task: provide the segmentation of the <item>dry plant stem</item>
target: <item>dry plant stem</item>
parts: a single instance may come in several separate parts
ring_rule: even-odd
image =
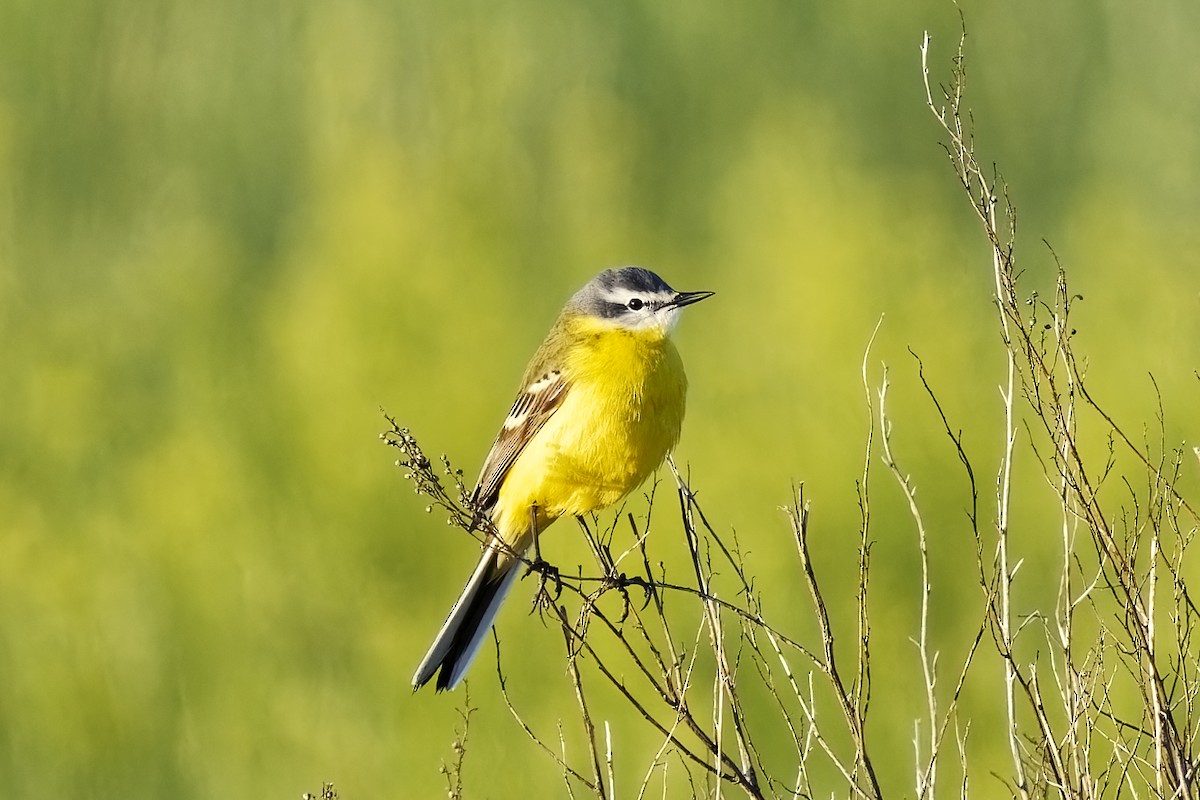
[[[699,540],[692,511],[694,498],[688,485],[680,474],[672,458],[668,457],[668,464],[676,480],[680,499],[682,519],[699,591],[705,597],[704,608],[717,669],[717,685],[714,699],[717,721],[716,742],[722,741],[721,728],[722,714],[727,700],[732,721],[741,765],[741,772],[746,782],[747,791],[758,792],[758,782],[750,752],[740,699],[724,645],[725,641],[719,606],[712,601],[706,572],[701,563],[699,549]],[[718,784],[716,797],[720,797],[720,784]]]
[[[891,422],[886,410],[888,383],[886,366],[878,397],[880,413],[881,443],[883,463],[896,479],[909,506],[909,512],[916,527],[921,568],[921,606],[918,638],[916,642],[924,680],[927,719],[929,731],[928,751],[923,760],[919,737],[914,737],[917,770],[916,777],[917,797],[934,796],[936,788],[939,719],[936,696],[936,668],[937,654],[930,655],[928,640],[929,603],[931,590],[928,555],[928,542],[923,518],[916,500],[916,491],[909,477],[900,470],[891,450]]]
[[[640,639],[650,652],[656,669],[652,670],[633,648],[633,644],[613,622],[596,608],[595,603],[607,588],[603,587],[588,597],[584,608],[589,617],[599,620],[622,646],[636,669],[640,672],[660,698],[677,713],[674,723],[669,730],[659,723],[648,708],[635,699],[594,652],[586,641],[580,639],[582,646],[596,658],[598,668],[625,696],[638,712],[665,736],[663,747],[655,757],[642,787],[646,787],[650,774],[667,746],[672,746],[698,764],[705,765],[704,760],[676,738],[676,729],[682,722],[704,738],[683,701],[682,696],[690,682],[690,672],[697,650],[693,650],[692,660],[685,671],[678,666],[683,662],[674,646],[673,635],[667,626],[662,594],[655,589],[651,590],[650,599],[655,605],[656,616],[660,624],[670,657],[669,665],[655,645],[639,609],[629,609],[635,620]],[[567,625],[564,611],[561,621]]]
[[[976,160],[971,132],[962,112],[963,42],[961,38],[949,87],[942,90],[945,107],[935,102],[927,68],[928,36],[921,47],[927,104],[950,139],[945,149],[990,243],[998,313],[1007,362],[1007,380],[1001,392],[1005,410],[1005,444],[997,485],[996,603],[989,600],[994,637],[1005,668],[1010,747],[1019,795],[1054,793],[1071,798],[1095,796],[1107,785],[1164,797],[1193,797],[1196,791],[1194,747],[1197,734],[1190,698],[1198,691],[1186,678],[1196,672],[1196,652],[1180,645],[1180,629],[1190,631],[1197,613],[1177,572],[1175,555],[1189,541],[1200,518],[1179,491],[1164,457],[1157,463],[1124,432],[1090,394],[1071,344],[1070,310],[1074,300],[1060,265],[1053,305],[1030,298],[1031,318],[1017,301],[1017,272],[1013,259],[1016,216],[1006,195],[1002,199],[1007,232],[1001,235],[996,187],[1000,179],[985,176]],[[1012,589],[1020,562],[1012,563],[1009,529],[1015,425],[1014,403],[1019,390],[1031,413],[1030,441],[1060,499],[1063,564],[1053,629],[1045,622],[1054,679],[1062,699],[1062,720],[1048,712],[1036,664],[1019,664],[1013,650],[1026,623],[1014,624]],[[1134,512],[1112,516],[1100,501],[1101,488],[1115,465],[1112,442],[1118,441],[1147,469],[1146,518],[1142,516],[1137,494],[1129,487]],[[1109,460],[1097,475],[1086,464],[1076,432],[1079,398],[1102,419],[1109,439]],[[1123,721],[1113,708],[1115,672],[1105,671],[1104,652],[1116,653],[1142,694],[1141,720]],[[1086,607],[1100,627],[1100,636],[1082,651],[1077,651],[1076,613]],[[1038,729],[1027,734],[1033,749],[1028,754],[1015,707],[1017,687]],[[1171,617],[1175,633],[1168,652],[1160,621]],[[1194,529],[1181,532],[1172,521],[1181,511],[1189,516]],[[1049,460],[1037,453],[1038,438],[1054,443]],[[1104,737],[1112,747],[1108,756],[1097,756],[1092,748]],[[1040,325],[1036,317],[1044,310],[1051,321]],[[1177,545],[1168,549],[1163,533],[1168,532]],[[1101,720],[1113,724],[1111,731],[1096,727]],[[985,575],[983,582],[990,597],[992,583]],[[1108,594],[1097,599],[1097,586]],[[1169,611],[1160,609],[1169,596]]]
[[[707,542],[716,543],[718,551],[730,558],[744,587],[750,587],[734,555],[712,532],[689,491],[687,502],[695,515],[689,517],[692,536],[690,550],[694,563],[700,563],[704,589],[677,586],[653,579],[643,544],[646,537],[630,519],[636,544],[621,556],[640,551],[646,575],[629,578],[614,571],[621,559],[613,559],[608,537],[591,537],[600,567],[609,573],[599,578],[560,578],[561,588],[582,601],[578,620],[571,621],[562,605],[544,603],[542,609],[553,611],[571,645],[569,669],[590,740],[592,780],[581,779],[579,771],[566,768],[566,754],[555,757],[567,779],[573,778],[594,793],[603,792],[599,753],[583,690],[584,684],[579,658],[592,663],[601,675],[625,697],[626,701],[664,736],[671,749],[721,781],[727,781],[742,788],[750,797],[764,797],[755,780],[748,779],[739,762],[745,760],[753,765],[753,750],[743,733],[737,762],[723,751],[720,738],[709,735],[686,701],[698,648],[693,647],[687,663],[683,664],[666,621],[664,598],[668,592],[697,597],[717,612],[727,608],[769,632],[756,612],[739,608],[714,597],[710,586],[711,564],[701,555],[697,519],[703,522]],[[676,718],[669,726],[658,721],[654,709],[635,697],[618,674],[590,643],[596,621],[616,639],[632,665]],[[642,610],[629,602],[626,586],[643,588],[662,632],[666,650],[656,647]],[[602,596],[613,589],[623,594],[625,610],[618,622],[613,620],[596,606]],[[647,644],[649,656],[639,652],[621,624],[627,617],[633,620],[637,639]],[[699,740],[702,750],[696,753],[679,739],[677,729],[681,727]],[[732,688],[735,700],[729,705],[740,718],[741,708],[735,682],[721,684]],[[553,568],[535,561],[530,567],[537,571]],[[726,658],[727,677],[733,675],[733,667]],[[528,736],[538,739],[528,726],[521,723]],[[709,763],[700,753],[707,753],[716,760]],[[554,752],[539,741],[545,752]],[[710,627],[706,613],[704,627]]]
[[[856,715],[866,723],[870,703],[870,631],[867,593],[870,562],[870,469],[874,460],[873,452],[876,417],[871,383],[868,377],[868,362],[871,350],[884,319],[881,315],[867,343],[860,366],[860,374],[867,414],[867,426],[864,449],[862,475],[856,487],[860,514],[859,568],[856,598],[859,637],[858,638],[857,671],[853,693],[857,700]]]
[[[561,755],[546,745],[525,721],[513,703],[507,689],[506,679],[502,669],[498,639],[494,638],[496,645],[496,669],[499,687],[507,708],[517,723],[533,743],[549,755],[560,769],[565,777],[574,778],[592,792],[596,791],[597,787],[583,775],[570,766],[566,759],[565,746],[565,740],[560,732]],[[571,793],[570,780],[567,778],[568,793]]]
[[[806,584],[813,602],[823,646],[823,655],[813,663],[825,676],[833,690],[855,748],[855,773],[861,768],[866,777],[865,785],[842,766],[825,744],[826,751],[850,784],[856,795],[866,798],[882,798],[882,792],[866,744],[865,719],[859,715],[859,708],[849,693],[837,667],[834,636],[827,608],[811,558],[809,547],[808,526],[809,509],[800,486],[794,493],[793,504],[787,508]],[[815,725],[815,718],[810,716],[810,724]]]
[[[1000,392],[1004,407],[1005,430],[1003,450],[997,482],[997,545],[999,604],[995,618],[998,629],[998,645],[1004,658],[1005,682],[1005,701],[1008,719],[1008,738],[1018,794],[1026,800],[1029,796],[1029,787],[1021,752],[1020,734],[1016,712],[1014,684],[1018,677],[1013,655],[1014,632],[1012,628],[1011,589],[1014,574],[1009,565],[1008,539],[1015,424],[1013,406],[1016,366],[1008,317],[1001,311],[1000,318],[1006,357],[1006,381]],[[1004,267],[1010,251],[1005,248],[996,234],[995,197],[975,160],[972,134],[964,127],[960,111],[964,79],[964,45],[966,33],[964,28],[959,41],[951,87],[943,93],[949,108],[937,105],[933,98],[928,69],[929,35],[925,35],[921,48],[922,68],[927,104],[952,142],[946,147],[962,184],[984,224],[992,249],[993,268],[998,305],[1013,292]]]
[[[916,488],[910,477],[901,470],[893,454],[891,439],[891,420],[887,413],[887,394],[889,386],[886,365],[878,395],[882,462],[896,480],[906,500],[916,531],[921,567],[921,611],[917,645],[924,682],[928,730],[927,753],[922,757],[920,736],[915,732],[914,741],[917,768],[915,777],[917,796],[936,796],[939,755],[953,723],[960,751],[964,746],[965,731],[960,729],[957,718],[959,701],[976,654],[986,631],[988,617],[986,611],[960,668],[958,677],[944,713],[939,713],[937,698],[937,671],[938,653],[930,654],[928,622],[932,588],[928,556],[929,541],[922,514],[916,499]],[[942,422],[946,433],[954,444],[958,455],[966,470],[973,502],[968,517],[973,527],[977,518],[975,503],[977,499],[973,470],[962,446],[961,433],[956,434],[951,428],[942,407],[924,374],[923,363],[912,353],[917,362],[919,378]],[[990,594],[986,606],[993,600]]]
[[[465,756],[467,748],[471,718],[476,710],[471,704],[469,686],[464,685],[463,700],[459,713],[462,723],[461,731],[456,734],[456,738],[452,746],[455,755],[453,763],[448,766],[443,763],[442,770],[446,777],[447,783],[447,797],[451,800],[462,800],[463,794],[463,784],[462,775]]]
[[[625,611],[620,622],[632,615],[640,638],[647,642],[657,671],[634,648],[622,628],[599,609],[597,603],[604,594],[614,589],[624,593],[626,585],[637,585],[647,590],[647,602],[654,602],[669,651],[675,652],[663,609],[663,583],[652,581],[645,550],[641,550],[647,575],[631,579],[610,572],[602,578],[594,591],[585,594],[581,586],[590,581],[566,582],[563,587],[583,600],[578,621],[572,623],[562,605],[553,607],[564,632],[578,651],[570,653],[576,660],[583,654],[645,719],[663,733],[676,752],[703,766],[721,780],[741,786],[753,797],[762,796],[720,747],[720,740],[709,737],[692,713],[685,699],[696,649],[686,670],[680,671],[678,658],[667,664],[649,636],[641,611],[633,607],[625,595]],[[629,657],[631,663],[643,676],[666,705],[675,711],[676,719],[670,729],[658,722],[650,708],[637,700],[602,657],[591,645],[587,633],[590,623],[598,620],[614,637]],[[676,738],[675,727],[683,724],[719,762],[716,770]],[[592,542],[597,549],[599,562],[607,570],[621,560],[612,558],[607,539],[594,538]],[[636,543],[646,539],[630,519]],[[712,597],[702,592],[696,592],[700,598]],[[706,580],[711,567],[704,565]],[[593,762],[598,764],[598,755],[593,754]],[[728,553],[727,549],[720,545],[721,552]],[[712,533],[705,522],[707,533]]]
[[[934,741],[934,747],[940,749],[950,726],[953,722],[960,752],[960,763],[965,764],[965,756],[963,752],[967,730],[959,728],[957,709],[968,675],[982,641],[987,631],[996,592],[994,587],[985,592],[983,615],[971,645],[963,661],[957,681]],[[910,349],[910,353],[917,362],[919,379],[942,423],[944,431],[953,444],[968,479],[971,497],[971,504],[967,514],[976,542],[980,541],[978,526],[978,494],[973,468],[964,448],[962,431],[954,431],[937,396],[925,375],[923,362]],[[880,415],[884,414],[884,408],[881,400]],[[967,775],[963,773],[963,782],[967,781]],[[980,565],[983,557],[980,550]]]
[[[565,763],[568,757],[566,739],[561,718],[557,723],[557,727],[559,743],[559,748],[562,762]],[[575,800],[575,796],[574,789],[569,772],[564,769],[561,775],[567,795],[570,800]]]
[[[1115,435],[1127,446],[1128,451],[1136,457],[1155,477],[1163,482],[1164,489],[1169,493],[1182,509],[1187,511],[1194,524],[1200,524],[1200,512],[1183,496],[1176,490],[1174,481],[1167,480],[1160,468],[1153,464],[1143,451],[1131,440],[1110,416],[1088,392],[1084,383],[1080,381],[1076,387],[1081,397],[1086,401],[1087,405],[1103,418],[1109,429]],[[1200,448],[1195,448],[1196,454],[1200,459]]]
[[[764,626],[759,630],[767,639],[774,657],[783,671],[788,688],[801,708],[802,720],[794,720],[787,710],[785,700],[770,674],[769,664],[772,660],[758,643],[754,626],[746,625],[747,635],[751,647],[761,658],[754,663],[766,677],[764,681],[776,702],[796,746],[798,767],[798,784],[793,790],[793,795],[802,795],[801,787],[807,784],[807,766],[810,755],[816,747],[828,758],[850,786],[857,787],[860,781],[858,775],[860,768],[857,761],[848,767],[843,763],[818,726],[816,716],[816,704],[812,672],[808,673],[807,689],[802,689],[782,647],[783,639],[769,628]],[[794,645],[790,645],[801,652],[809,662],[816,663],[816,655]],[[787,509],[790,519],[794,519],[800,512]],[[860,790],[855,788],[856,796],[868,797]],[[798,731],[802,726],[803,735]]]
[[[1060,476],[1056,487],[1060,505],[1060,534],[1062,545],[1062,563],[1060,577],[1059,596],[1057,601],[1055,635],[1061,658],[1056,660],[1052,651],[1052,661],[1061,661],[1061,665],[1054,673],[1059,685],[1059,695],[1063,700],[1063,712],[1066,719],[1066,748],[1070,758],[1069,766],[1072,777],[1085,799],[1094,797],[1093,781],[1089,779],[1091,768],[1084,758],[1087,714],[1086,699],[1090,693],[1085,681],[1076,668],[1073,652],[1075,609],[1096,583],[1084,589],[1084,595],[1077,600],[1075,596],[1072,555],[1075,545],[1075,529],[1077,522],[1072,505],[1069,483],[1065,476]],[[1058,457],[1065,461],[1068,455],[1066,441],[1075,434],[1074,377],[1068,372],[1068,395],[1071,399],[1062,420],[1062,441]],[[1060,349],[1063,343],[1061,326],[1055,326],[1056,341]]]
[[[605,738],[605,758],[606,772],[608,780],[608,785],[615,794],[615,773],[613,752],[612,745],[612,735],[610,726],[607,719],[604,724]]]
[[[596,731],[586,699],[577,663],[578,651],[571,626],[563,625],[562,629],[567,653],[567,664],[579,708],[592,769],[594,795],[600,800],[604,800],[606,795],[599,754],[596,744]],[[565,609],[556,607],[560,614],[565,618]]]
[[[600,672],[648,722],[664,735],[670,737],[676,750],[698,765],[711,772],[713,766],[687,747],[668,729],[658,721],[648,707],[635,697],[592,646],[587,638],[577,631],[573,631],[582,653],[586,653]],[[737,770],[737,765],[720,750],[718,742],[709,737],[704,729],[692,715],[682,696],[665,696],[661,698],[670,705],[676,707],[683,721],[708,752],[718,754],[720,761],[720,768],[716,774],[723,780],[745,786],[745,780]],[[587,611],[591,618],[602,622],[618,639],[627,644],[617,626],[593,606]],[[565,614],[559,617],[561,623],[568,626],[572,624]],[[751,794],[758,798],[762,794]],[[636,659],[636,653],[630,656]]]

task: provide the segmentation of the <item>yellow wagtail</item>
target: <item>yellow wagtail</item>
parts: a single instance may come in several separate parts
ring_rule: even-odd
[[[634,267],[602,271],[569,300],[524,372],[520,392],[486,459],[472,497],[477,513],[489,517],[495,529],[474,572],[412,678],[416,690],[438,673],[436,688],[440,691],[457,687],[473,661],[536,536],[562,515],[582,515],[614,504],[641,484],[661,463],[678,441],[684,414],[687,382],[681,358],[668,337],[683,307],[711,296],[712,292],[677,292],[652,271]]]

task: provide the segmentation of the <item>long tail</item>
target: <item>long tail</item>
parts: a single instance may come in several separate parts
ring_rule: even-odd
[[[414,691],[424,685],[438,672],[435,688],[439,691],[454,689],[461,682],[482,645],[485,635],[490,629],[497,613],[513,584],[522,562],[503,547],[492,544],[487,547],[470,579],[412,678]]]

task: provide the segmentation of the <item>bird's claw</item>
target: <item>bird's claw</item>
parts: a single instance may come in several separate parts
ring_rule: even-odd
[[[556,604],[561,595],[563,587],[560,573],[557,567],[542,559],[538,558],[530,562],[526,576],[535,572],[538,574],[538,588],[534,596],[533,605],[535,610],[551,607]],[[549,582],[554,584],[553,594],[548,587]]]

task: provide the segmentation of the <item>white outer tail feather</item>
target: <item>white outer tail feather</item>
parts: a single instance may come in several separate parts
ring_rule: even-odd
[[[427,683],[442,666],[455,641],[462,635],[470,635],[469,641],[451,672],[444,689],[452,690],[460,684],[481,648],[484,638],[493,625],[496,615],[511,589],[523,561],[512,557],[498,587],[473,631],[460,631],[474,598],[481,589],[498,553],[498,547],[493,543],[486,548],[475,570],[413,676],[412,683],[414,690]]]

